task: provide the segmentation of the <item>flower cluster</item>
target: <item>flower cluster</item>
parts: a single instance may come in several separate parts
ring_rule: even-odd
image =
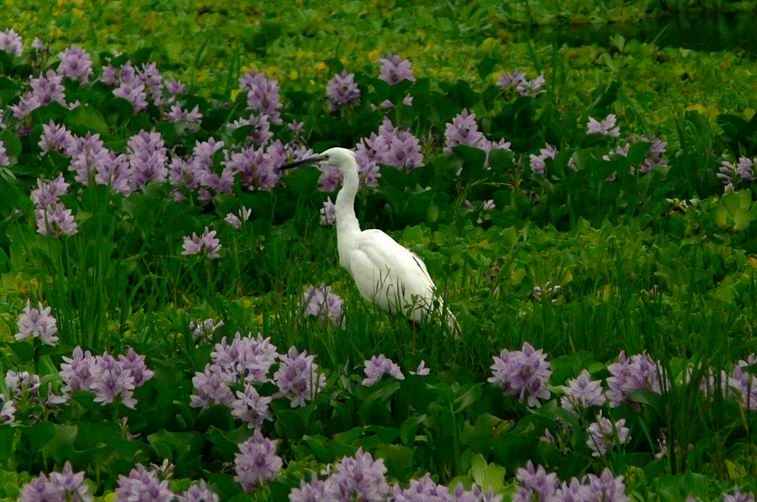
[[[625,419],[621,419],[613,423],[607,418],[602,416],[601,411],[596,422],[590,424],[587,430],[589,434],[587,438],[586,442],[593,452],[593,457],[599,457],[606,454],[617,444],[625,444],[629,439],[629,430],[625,425]]]
[[[276,447],[277,441],[266,438],[257,429],[251,438],[239,445],[239,451],[235,455],[235,480],[242,486],[245,491],[254,491],[263,483],[276,478],[283,464],[282,460],[276,453]]]
[[[318,366],[314,361],[315,356],[309,355],[306,351],[300,352],[294,347],[290,347],[288,354],[279,356],[280,365],[273,377],[279,390],[276,396],[288,398],[292,408],[306,405],[306,401],[313,400],[319,391],[325,387],[326,383],[325,375],[318,370]]]
[[[14,400],[10,397],[6,397],[4,394],[0,393],[0,424],[14,423],[15,419],[15,415],[16,409]]]
[[[560,401],[561,407],[575,415],[579,415],[581,411],[585,410],[592,406],[602,406],[606,401],[601,381],[597,380],[592,380],[588,371],[584,369],[577,378],[568,380],[567,385],[563,387],[564,395]]]
[[[395,126],[386,116],[378,130],[378,134],[372,133],[369,137],[361,139],[356,146],[355,150],[357,157],[360,174],[364,184],[369,187],[376,187],[380,175],[376,164],[382,164],[394,167],[408,172],[422,165],[423,159],[419,141],[410,131]]]
[[[211,317],[201,322],[193,320],[190,321],[189,326],[196,344],[212,342],[214,332],[218,329],[225,325],[223,320],[216,322]]]
[[[139,355],[130,347],[126,355],[119,355],[117,359],[106,352],[101,355],[95,356],[77,346],[70,357],[63,356],[60,375],[65,385],[64,393],[83,390],[92,391],[95,395],[94,401],[103,405],[115,402],[118,397],[121,403],[130,408],[135,409],[137,402],[133,395],[134,389],[142,385],[153,377],[154,373],[148,369],[145,363],[145,356]]]
[[[615,477],[609,469],[605,468],[599,476],[589,474],[581,480],[574,477],[568,482],[560,482],[555,473],[547,473],[542,466],[535,467],[530,460],[525,468],[518,468],[516,475],[518,482],[517,490],[513,498],[513,502],[529,502],[533,500],[569,502],[591,502],[595,501],[612,502],[626,502],[630,500],[625,491],[624,476]]]
[[[297,488],[292,489],[288,499],[293,502],[350,501],[355,500],[379,502],[389,500],[397,502],[432,501],[445,502],[501,502],[503,497],[493,494],[490,490],[483,492],[475,483],[468,492],[460,482],[452,491],[446,486],[435,483],[427,472],[422,478],[411,480],[408,487],[403,489],[398,483],[390,487],[385,476],[387,470],[382,459],[374,459],[370,453],[364,452],[361,447],[352,457],[344,457],[334,465],[328,466],[320,473],[327,477],[323,481],[313,474],[309,482],[302,480]]]
[[[322,284],[319,286],[309,286],[307,290],[301,297],[300,306],[305,316],[317,317],[321,321],[328,320],[335,325],[341,325],[344,321],[342,309],[343,300],[337,295],[333,291],[330,286]]]
[[[142,188],[149,181],[161,182],[166,180],[168,174],[166,148],[161,134],[154,131],[148,133],[142,129],[137,135],[131,137],[128,141],[128,158],[130,169],[129,177],[131,181],[131,190],[136,190]]]
[[[615,114],[610,114],[601,121],[598,121],[592,117],[589,117],[586,130],[587,134],[605,136],[614,139],[619,137],[620,133],[619,126],[616,125],[617,118]]]
[[[279,84],[277,80],[273,78],[267,78],[263,73],[253,70],[239,78],[240,89],[247,91],[247,104],[249,109],[254,113],[266,115],[271,123],[276,124],[281,124],[281,111],[282,105],[280,99],[279,88]]]
[[[62,83],[64,78],[53,70],[49,70],[35,78],[30,78],[31,90],[23,94],[17,104],[10,106],[15,118],[21,120],[30,115],[35,109],[46,106],[54,102],[56,102],[64,107],[71,108],[78,106],[78,104],[67,105],[65,98],[65,89]]]
[[[184,239],[182,255],[189,256],[203,253],[211,260],[220,258],[220,250],[222,246],[219,239],[216,236],[216,230],[209,230],[206,225],[203,233],[199,237],[194,231],[191,236],[185,236]]]
[[[150,102],[156,106],[160,106],[164,103],[163,90],[163,79],[154,63],[147,63],[138,68],[134,67],[131,62],[127,61],[117,70],[110,63],[103,68],[100,80],[103,84],[114,87],[113,95],[127,100],[132,106],[134,113],[145,110]]]
[[[412,63],[408,60],[403,59],[398,55],[394,54],[390,54],[385,57],[380,59],[381,65],[379,78],[391,85],[395,85],[406,80],[412,82],[416,81],[412,68]]]
[[[92,65],[92,60],[89,54],[84,50],[76,46],[70,46],[58,55],[60,62],[57,71],[65,77],[75,80],[82,84],[87,83],[93,74]]]
[[[384,353],[377,356],[373,356],[368,360],[364,361],[364,369],[365,377],[362,382],[363,385],[370,386],[378,382],[385,375],[389,375],[398,380],[404,380],[405,377],[399,366],[390,359],[384,356]],[[419,369],[424,370],[419,365]]]
[[[118,479],[118,486],[116,492],[118,501],[144,500],[148,500],[156,502],[167,502],[175,500],[175,495],[169,488],[168,480],[161,480],[156,472],[152,470],[148,471],[142,464],[139,464],[129,472],[128,476],[120,475]]]
[[[69,461],[64,464],[62,472],[53,472],[49,474],[49,477],[42,473],[27,484],[21,490],[21,495],[19,500],[23,502],[56,501],[89,502],[95,499],[89,492],[88,486],[84,482],[84,472],[75,473]]]
[[[224,219],[228,223],[236,229],[238,230],[249,220],[252,213],[251,209],[244,206],[242,206],[237,213],[229,212]]]
[[[541,74],[533,80],[528,80],[524,73],[515,71],[513,72],[501,74],[498,79],[497,86],[507,92],[514,92],[522,96],[534,96],[541,91],[545,83],[545,77]]]
[[[608,365],[608,370],[612,376],[607,379],[608,388],[606,396],[612,407],[616,407],[629,402],[638,409],[638,404],[631,402],[629,397],[631,393],[644,390],[661,393],[662,379],[660,375],[660,365],[645,354],[637,354],[630,357],[626,356],[624,351],[619,354],[619,362]]]
[[[53,346],[57,344],[58,340],[57,333],[57,321],[51,314],[51,307],[43,305],[40,301],[37,308],[32,308],[28,299],[26,306],[19,318],[17,323],[19,332],[15,335],[15,340],[22,340],[28,338],[38,338],[42,343]]]
[[[348,72],[344,70],[339,74],[335,75],[328,83],[326,92],[329,108],[332,112],[337,110],[343,107],[352,106],[360,101],[361,92],[354,79],[354,74]]]
[[[269,381],[268,373],[278,356],[275,345],[271,344],[269,338],[264,338],[260,335],[253,338],[251,334],[243,338],[238,331],[232,341],[228,343],[225,336],[215,347],[211,355],[211,363],[206,366],[203,372],[196,373],[192,380],[196,394],[191,396],[190,406],[206,409],[212,402],[232,407],[234,396],[229,388],[229,384],[245,382],[254,383],[263,383]]]
[[[547,158],[554,160],[559,151],[549,144],[546,144],[544,148],[540,149],[539,155],[531,154],[530,157],[530,166],[535,175],[544,176],[546,164],[545,163]]]
[[[7,150],[3,141],[1,139],[0,142],[0,167],[5,167],[9,166],[11,161],[7,154]]]
[[[77,233],[77,225],[71,210],[65,207],[59,198],[67,193],[69,186],[65,181],[61,173],[53,181],[48,182],[38,179],[36,189],[32,191],[31,198],[35,205],[35,212],[37,231],[42,235],[49,235],[58,236],[62,235],[69,236]]]
[[[328,226],[336,224],[336,207],[329,196],[326,201],[325,200],[323,206],[320,210],[320,226]]]
[[[272,398],[260,395],[255,387],[249,382],[245,382],[244,391],[236,391],[237,398],[231,402],[232,415],[246,422],[249,428],[259,430],[264,420],[273,420],[269,407]]]
[[[486,152],[486,156],[485,165],[488,166],[490,152],[495,149],[510,151],[510,143],[503,138],[498,141],[491,141],[480,131],[479,131],[475,113],[470,112],[465,108],[459,114],[455,116],[451,122],[445,124],[445,141],[444,152],[448,154],[452,153],[454,147],[464,145],[480,149]]]
[[[170,122],[177,123],[183,123],[188,131],[193,132],[199,131],[203,115],[199,110],[199,106],[197,104],[190,110],[183,108],[181,104],[177,103],[173,103],[169,111],[165,115],[165,119]]]
[[[7,29],[0,32],[0,50],[18,57],[22,56],[23,39],[14,29]]]
[[[489,382],[498,384],[506,394],[517,396],[520,401],[531,407],[541,407],[540,399],[548,399],[550,395],[547,385],[552,372],[547,357],[541,349],[537,350],[526,341],[520,351],[509,351],[505,348],[498,357],[494,357],[494,363],[491,367],[494,375],[488,379]]]
[[[753,183],[757,180],[757,159],[751,159],[745,156],[741,156],[736,163],[725,160],[722,161],[717,177],[721,180],[724,185],[724,192],[732,192],[736,183],[743,181]]]

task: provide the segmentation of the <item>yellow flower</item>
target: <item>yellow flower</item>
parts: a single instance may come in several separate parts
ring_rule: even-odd
[[[378,60],[380,56],[381,52],[381,48],[375,48],[375,49],[370,52],[369,51],[368,57],[369,61],[374,62]]]

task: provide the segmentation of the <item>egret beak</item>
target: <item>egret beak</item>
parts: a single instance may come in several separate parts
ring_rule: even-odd
[[[282,166],[278,168],[279,171],[283,171],[304,165],[316,164],[320,161],[325,160],[325,156],[321,155],[316,156],[296,161]]]

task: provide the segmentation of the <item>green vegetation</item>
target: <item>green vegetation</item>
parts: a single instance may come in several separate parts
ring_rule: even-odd
[[[610,470],[633,500],[721,500],[724,492],[757,490],[755,362],[757,314],[757,82],[755,56],[742,48],[709,52],[658,43],[675,16],[753,16],[754,2],[685,1],[499,2],[408,2],[256,3],[127,0],[108,2],[5,2],[0,32],[10,27],[23,36],[23,53],[17,55],[8,32],[0,34],[0,375],[0,500],[16,500],[39,473],[61,472],[68,460],[98,501],[126,497],[124,477],[138,465],[171,465],[154,471],[178,495],[202,478],[224,500],[287,500],[292,490],[338,460],[364,450],[385,463],[387,483],[403,487],[427,473],[442,486],[477,485],[507,499],[528,487],[518,472],[530,461],[565,480]],[[435,322],[414,325],[380,311],[360,297],[348,273],[338,266],[335,230],[326,220],[338,183],[329,172],[306,166],[281,177],[278,166],[329,147],[360,145],[363,185],[355,205],[363,228],[381,228],[423,259],[463,330],[457,338]],[[514,383],[488,381],[526,343],[544,351],[551,370],[538,399]],[[260,355],[267,350],[258,333],[276,346],[277,361],[250,360],[218,374],[231,398],[202,401],[201,371],[211,377],[236,333]],[[240,473],[240,444],[262,445],[253,428],[272,440],[283,465],[254,487]],[[282,388],[289,347],[314,355],[318,370],[299,375],[309,384],[300,407]],[[608,402],[571,413],[560,399],[583,370],[602,383]],[[587,23],[617,26],[619,32],[596,44],[573,46],[534,26],[581,31]],[[364,361],[381,353],[398,364],[405,378],[364,382]],[[76,346],[92,353],[91,382],[79,385],[66,368]],[[273,398],[259,417],[238,413],[237,392]],[[609,419],[611,446],[598,452],[590,428],[600,410]],[[623,353],[646,367],[642,384],[622,384]],[[660,32],[644,41],[620,34],[621,25],[660,23]],[[90,53],[93,74],[75,53],[77,65],[60,63],[58,54],[74,43]],[[396,78],[378,77],[389,53],[413,63]],[[56,330],[32,316],[39,302],[50,307]],[[139,360],[125,358],[130,348],[144,357],[152,376],[138,376]],[[326,307],[318,304],[321,283],[336,295]],[[340,85],[327,83],[343,70],[354,76]],[[107,371],[128,373],[129,387]]]

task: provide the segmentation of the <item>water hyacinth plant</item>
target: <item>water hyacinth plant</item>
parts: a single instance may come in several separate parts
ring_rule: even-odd
[[[555,11],[546,2],[513,5],[393,3],[377,17],[376,5],[216,4],[210,8],[132,0],[126,3],[10,2],[0,25],[0,396],[0,500],[377,500],[505,501],[510,500],[753,500],[757,467],[753,435],[757,406],[754,345],[757,202],[751,49],[668,47],[677,22],[665,16],[668,9],[687,15],[682,3],[626,2],[620,10],[595,1]],[[334,230],[341,174],[333,166],[281,168],[335,146],[353,150],[360,170],[355,212],[365,228],[381,228],[427,264],[441,305],[450,304],[461,325],[458,334],[382,312],[365,300],[339,265]],[[586,21],[611,21],[624,35],[577,46],[559,30],[547,42],[537,28],[521,33],[518,24],[566,23],[580,32]],[[650,41],[624,31],[636,18],[657,30]],[[694,1],[687,6],[735,8],[729,4]],[[716,29],[738,29],[731,14]]]

